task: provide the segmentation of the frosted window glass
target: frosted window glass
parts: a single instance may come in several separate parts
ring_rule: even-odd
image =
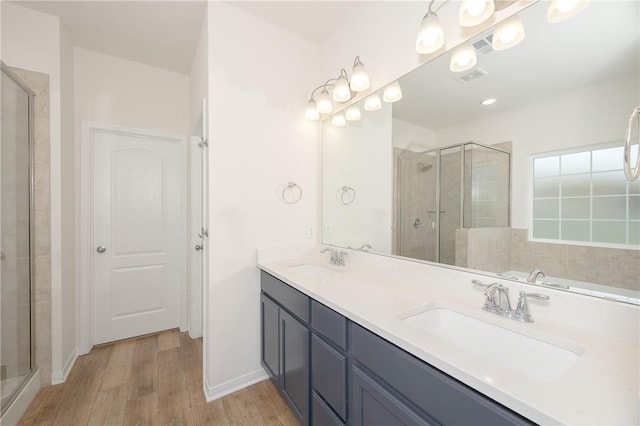
[[[533,238],[554,239],[559,239],[559,221],[553,220],[544,221],[540,220],[534,220],[533,229]]]
[[[626,197],[598,197],[593,199],[593,219],[626,219]]]
[[[599,242],[625,244],[626,242],[626,222],[617,222],[595,221],[593,223],[593,240]]]
[[[593,175],[593,195],[626,195],[626,180],[623,170],[618,171],[595,173]]]
[[[629,222],[629,244],[638,245],[640,245],[640,222]]]
[[[610,148],[592,151],[593,161],[592,170],[595,172],[602,171],[621,170],[623,166],[623,155],[624,151],[623,147],[618,147],[614,148]]]
[[[629,220],[640,220],[640,196],[630,196],[629,199]]]
[[[590,151],[563,155],[561,157],[561,172],[563,175],[570,174],[585,173],[589,173],[591,168],[590,159]]]
[[[589,174],[575,174],[577,175],[562,176],[561,181],[562,195],[563,197],[570,196],[590,196],[590,187],[591,183],[590,179],[591,175]]]
[[[590,241],[590,221],[562,221],[561,232],[561,239],[565,240],[578,241]]]
[[[590,198],[573,198],[569,199],[562,199],[562,219],[590,219]]]
[[[560,167],[560,163],[558,155],[553,157],[539,158],[534,160],[534,176],[536,177],[555,176],[559,175]]]
[[[534,197],[540,198],[545,197],[559,197],[559,177],[544,177],[542,178],[536,178],[535,181],[534,193]]]
[[[559,199],[540,199],[538,200],[534,200],[534,218],[559,218]]]

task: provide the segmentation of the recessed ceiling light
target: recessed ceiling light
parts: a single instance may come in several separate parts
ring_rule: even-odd
[[[496,99],[494,98],[488,98],[490,99],[486,99],[481,102],[482,105],[490,105],[496,102]]]

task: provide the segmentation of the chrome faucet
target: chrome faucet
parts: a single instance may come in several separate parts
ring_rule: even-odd
[[[536,293],[527,293],[522,290],[519,294],[519,298],[515,311],[511,308],[508,288],[502,284],[498,283],[485,284],[477,280],[472,280],[473,284],[484,287],[485,302],[483,308],[483,310],[505,317],[524,322],[534,322],[529,311],[528,299],[549,300],[549,296]]]
[[[543,280],[546,276],[541,270],[537,269],[534,268],[530,273],[527,279],[527,282],[532,283],[536,283],[539,276],[541,276]]]
[[[329,263],[338,266],[345,266],[345,257],[347,256],[347,252],[342,251],[338,251],[332,248],[326,247],[320,251],[321,255],[329,251],[330,252],[330,256]]]
[[[370,244],[366,243],[361,246],[361,247],[356,250],[361,251],[367,251],[373,248],[372,247]]]

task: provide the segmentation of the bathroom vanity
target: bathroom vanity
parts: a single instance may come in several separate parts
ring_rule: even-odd
[[[638,307],[552,290],[542,290],[551,300],[530,305],[534,322],[527,324],[483,311],[484,293],[470,279],[490,280],[484,276],[396,259],[368,255],[352,251],[345,267],[330,266],[323,255],[313,254],[283,261],[261,260],[261,363],[302,424],[324,425],[417,424],[634,424],[638,422]],[[599,325],[579,322],[581,309],[600,310],[604,316]],[[517,282],[504,284],[517,291]]]

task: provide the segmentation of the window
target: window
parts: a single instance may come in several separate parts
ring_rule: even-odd
[[[636,246],[640,245],[640,179],[633,182],[626,182],[623,169],[623,146],[607,148],[597,148],[576,152],[539,156],[533,159],[533,215],[532,234],[535,239],[581,242],[590,244]],[[633,145],[635,151],[639,145]]]

